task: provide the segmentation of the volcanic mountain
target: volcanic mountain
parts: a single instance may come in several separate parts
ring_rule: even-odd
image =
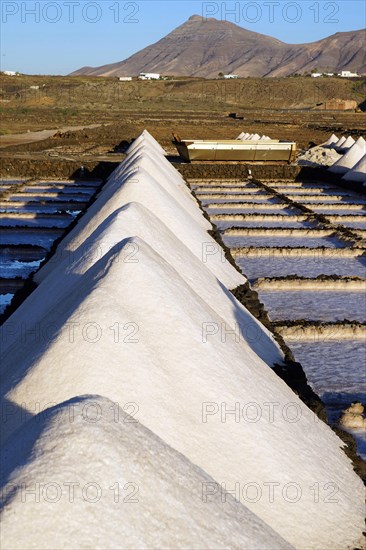
[[[316,69],[320,71],[335,72],[347,70],[361,74],[366,73],[366,56],[365,52],[366,30],[340,32],[318,41],[304,44],[288,44],[272,37],[247,30],[230,22],[194,15],[183,24],[157,42],[139,51],[126,60],[98,67],[85,67],[72,73],[72,75],[117,76],[133,76],[143,72],[155,72],[165,75],[211,77],[217,77],[219,72],[236,74],[242,77],[250,76],[263,77],[281,77],[296,73],[302,73]]]

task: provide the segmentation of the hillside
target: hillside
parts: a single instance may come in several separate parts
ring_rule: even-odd
[[[115,76],[137,75],[141,72],[158,72],[165,75],[212,77],[217,77],[219,72],[239,74],[239,76],[276,77],[286,76],[293,73],[302,73],[315,69],[329,71],[351,70],[362,74],[366,72],[366,56],[364,48],[366,37],[365,30],[337,33],[319,41],[303,44],[287,44],[275,38],[250,31],[232,23],[211,18],[207,19],[194,15],[187,21],[157,42],[139,51],[126,60],[98,67],[85,67],[75,71],[72,75]]]

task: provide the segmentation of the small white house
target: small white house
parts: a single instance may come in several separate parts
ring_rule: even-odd
[[[3,71],[3,74],[9,76],[16,76],[17,73],[14,71]]]
[[[353,73],[347,70],[343,70],[345,71],[341,71],[341,72],[338,76],[345,78],[348,78],[356,77],[360,76],[356,73]]]
[[[132,77],[128,76],[129,77],[119,77],[119,81],[123,82],[128,81],[132,81]]]
[[[315,78],[322,77],[323,75],[323,73],[313,73],[312,72],[311,77]]]
[[[142,80],[159,80],[160,78],[160,74],[156,73],[140,73],[139,75],[139,79]]]
[[[239,78],[239,76],[234,74],[226,74],[228,75],[224,75],[224,79],[235,79]]]

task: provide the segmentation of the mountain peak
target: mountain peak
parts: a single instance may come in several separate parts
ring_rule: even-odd
[[[112,76],[134,76],[142,72],[153,72],[165,75],[184,76],[196,76],[210,78],[216,78],[220,72],[236,74],[243,77],[251,76],[256,77],[280,77],[295,73],[311,72],[316,67],[319,71],[334,72],[349,70],[361,74],[366,72],[366,62],[363,55],[364,45],[364,31],[352,31],[331,36],[309,44],[287,44],[275,38],[247,30],[233,23],[212,18],[207,18],[194,13],[189,19],[157,42],[145,48],[123,61],[92,69],[84,68],[71,74],[77,75]]]
[[[199,15],[195,14],[191,16],[190,16],[188,20],[189,21],[202,21],[203,19],[203,17]]]

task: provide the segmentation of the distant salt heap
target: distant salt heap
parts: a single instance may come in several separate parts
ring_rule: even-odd
[[[321,145],[324,147],[330,147],[334,144],[338,142],[339,138],[334,134],[332,134],[328,140]]]
[[[323,166],[331,166],[338,160],[343,156],[341,155],[331,148],[327,148],[323,146],[315,146],[304,153],[298,157],[297,161],[298,165],[303,166],[310,166],[314,167]]]
[[[337,142],[333,144],[332,145],[333,148],[338,149],[336,148],[341,148],[346,141],[346,137],[345,136],[341,136]]]
[[[259,136],[259,134],[252,134],[241,132],[237,137],[236,139],[239,140],[245,141],[252,140],[256,140],[261,141],[266,140],[270,140],[271,138],[265,135]]]
[[[313,147],[298,157],[297,161],[298,165],[304,166],[321,167],[321,166],[328,167],[330,171],[341,174],[345,174],[355,166],[360,159],[358,147],[365,151],[366,141],[360,136],[356,142],[351,136],[338,138],[334,133],[328,140],[321,145]]]
[[[342,180],[348,181],[361,182],[361,183],[366,182],[366,153],[356,164],[353,168],[348,171],[342,178]]]
[[[353,146],[336,162],[328,169],[335,174],[344,174],[353,168],[362,158],[366,152],[366,148],[359,145],[355,142]]]
[[[341,147],[342,151],[344,151],[349,149],[354,145],[355,141],[352,137],[353,136],[348,136],[346,140],[344,142]]]
[[[297,548],[314,549],[360,547],[363,527],[363,487],[334,432],[317,418],[269,367],[281,354],[266,330],[227,291],[246,281],[226,260],[220,248],[207,232],[207,223],[189,195],[184,183],[146,133],[111,177],[93,205],[62,243],[59,254],[38,273],[39,286],[2,327],[5,349],[0,372],[3,380],[2,435],[9,446],[7,481],[14,486],[5,509],[1,543],[4,548],[53,548],[77,548],[92,547],[115,548],[286,548],[279,537]],[[145,498],[135,509],[117,508],[111,497],[98,506],[82,500],[73,506],[44,502],[26,507],[19,497],[18,483],[32,487],[38,481],[91,483],[95,480],[100,486],[136,482]],[[80,412],[81,395],[95,395],[102,414],[102,423],[91,420],[85,427],[78,416],[77,427],[61,421],[61,409],[69,416],[70,399],[75,400]],[[233,491],[242,505],[221,507],[216,496],[208,511],[194,500],[208,478],[212,492]],[[137,418],[140,424],[130,436],[121,416],[111,423],[103,411],[111,408],[109,400]],[[329,500],[329,482],[337,490],[336,499]],[[320,497],[314,499],[313,484],[319,484]],[[59,405],[47,413],[35,413]],[[89,542],[88,531],[97,537]],[[264,342],[261,356],[258,342]]]

